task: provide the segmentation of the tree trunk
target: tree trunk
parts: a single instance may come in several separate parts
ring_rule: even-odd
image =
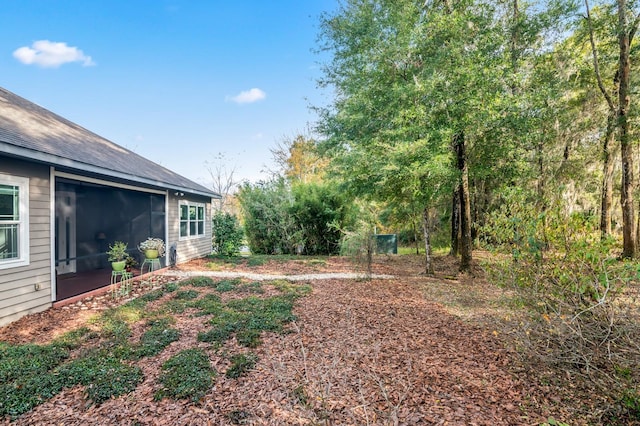
[[[457,256],[460,251],[460,207],[459,194],[460,196],[459,184],[454,190],[452,198],[452,205],[451,228],[451,243],[449,255],[453,256]]]
[[[636,222],[636,226],[635,231],[636,229],[636,236],[635,234],[636,240],[636,242],[640,241],[640,216],[637,216]]]
[[[606,132],[603,143],[603,175],[601,201],[601,211],[600,226],[601,238],[603,239],[611,235],[611,209],[613,197],[613,180],[614,164],[612,156],[613,144],[615,137],[615,127],[616,115],[610,113],[607,120],[607,125]]]
[[[544,212],[546,209],[546,204],[545,200],[546,194],[545,182],[544,163],[544,145],[541,139],[536,146],[536,152],[538,172],[537,194],[538,200],[538,206],[541,212]]]
[[[542,218],[542,241],[540,241],[536,238],[535,244],[539,247],[538,255],[540,256],[540,260],[542,260],[544,247],[549,246],[547,224],[548,222],[546,213],[548,209],[548,203],[546,191],[545,171],[544,152],[544,143],[541,139],[536,146],[536,150],[538,173],[537,196],[538,197],[537,204],[538,211]]]
[[[460,173],[459,198],[460,202],[460,224],[461,234],[460,245],[461,253],[460,272],[471,272],[472,250],[471,221],[470,194],[469,187],[468,165],[466,159],[466,152],[464,132],[459,132],[454,137],[454,143],[456,151],[458,169]]]
[[[618,0],[618,28],[619,54],[619,76],[620,80],[619,93],[618,118],[619,136],[621,151],[622,177],[621,192],[621,202],[623,222],[623,249],[622,256],[626,258],[633,258],[636,254],[636,240],[633,195],[633,155],[629,132],[628,114],[630,103],[630,36],[628,32],[628,26],[626,10],[626,0]]]
[[[430,234],[430,230],[431,224],[429,210],[426,206],[423,211],[423,230],[425,246],[425,274],[430,276],[434,275],[431,253]]]
[[[612,153],[614,152],[613,145],[615,138],[615,130],[616,126],[617,110],[613,96],[605,88],[599,67],[598,51],[596,45],[588,0],[584,0],[593,59],[593,65],[597,83],[600,90],[607,103],[609,112],[607,118],[607,124],[606,131],[603,142],[603,176],[601,196],[601,212],[600,225],[601,239],[605,238],[611,234],[611,213],[613,185],[613,179],[614,165]],[[618,70],[613,79],[614,94],[619,92],[619,78],[620,74]]]

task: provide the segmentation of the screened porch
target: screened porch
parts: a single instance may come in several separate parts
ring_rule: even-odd
[[[128,244],[128,253],[141,264],[141,254],[137,249],[137,244],[149,237],[165,238],[166,217],[165,194],[155,191],[136,190],[126,187],[109,186],[98,183],[57,177],[55,183],[55,254],[56,278],[56,301],[61,300],[105,286],[110,284],[111,267],[105,252],[116,241],[122,241]]]

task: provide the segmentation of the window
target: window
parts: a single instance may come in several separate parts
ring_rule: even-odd
[[[0,269],[29,265],[28,219],[28,186],[29,182],[28,178],[23,178],[0,174]]]
[[[180,209],[180,238],[199,236],[203,236],[205,233],[205,208],[204,204],[197,203],[181,202],[179,207]]]

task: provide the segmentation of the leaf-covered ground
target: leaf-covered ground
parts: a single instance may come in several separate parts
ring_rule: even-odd
[[[421,260],[413,256],[380,257],[376,259],[375,273],[395,275],[394,279],[364,281],[352,280],[310,280],[311,293],[296,300],[293,312],[297,317],[284,334],[264,334],[261,345],[251,350],[257,357],[256,367],[236,379],[221,374],[229,367],[229,354],[248,352],[233,339],[221,346],[197,340],[198,333],[205,330],[210,317],[194,315],[190,310],[172,313],[181,336],[158,355],[135,361],[144,373],[144,380],[133,392],[97,405],[88,403],[82,386],[67,389],[15,420],[13,424],[103,424],[172,425],[176,424],[213,425],[245,424],[264,425],[536,425],[553,415],[572,424],[583,424],[570,407],[554,404],[554,395],[515,371],[522,371],[515,356],[484,311],[499,308],[500,292],[479,278],[457,276],[455,263],[448,258],[438,258],[436,278],[421,276]],[[0,340],[12,343],[46,343],[56,336],[85,324],[88,318],[116,304],[110,297],[100,297],[26,317],[0,330]],[[219,373],[209,390],[199,402],[153,398],[158,389],[162,363],[178,353],[189,348],[200,348],[209,355],[211,366]],[[212,265],[203,260],[181,265],[181,269],[247,270],[263,273],[308,273],[354,271],[355,267],[347,259],[331,257],[320,261],[298,260],[276,260],[261,264]],[[136,285],[133,293],[149,292],[148,286]],[[156,280],[156,285],[172,281],[171,275]],[[225,297],[243,297],[230,291]],[[133,326],[133,339],[140,335]]]

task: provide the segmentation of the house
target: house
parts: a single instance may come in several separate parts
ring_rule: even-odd
[[[105,252],[114,241],[126,241],[132,255],[139,256],[136,245],[148,237],[164,238],[168,248],[175,244],[178,263],[209,254],[211,250],[211,204],[219,195],[208,189],[0,87],[0,326],[27,314],[45,310],[55,303],[109,285],[111,270]]]

